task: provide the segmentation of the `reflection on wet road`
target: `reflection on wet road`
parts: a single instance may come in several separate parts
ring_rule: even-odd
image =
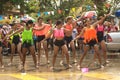
[[[25,73],[21,73],[20,70],[19,61],[20,61],[18,56],[15,56],[14,59],[14,63],[10,66],[7,65],[9,61],[9,56],[4,56],[3,58],[5,66],[5,68],[4,69],[0,69],[0,80],[120,80],[120,66],[119,61],[120,63],[120,58],[119,56],[109,57],[109,61],[110,61],[108,65],[106,65],[104,69],[99,68],[99,66],[92,61],[93,55],[94,54],[88,54],[85,59],[83,63],[84,70],[85,69],[87,69],[87,70],[83,72],[83,71],[77,69],[76,64],[72,64],[74,63],[71,61],[69,62],[71,62],[72,68],[68,69],[66,69],[65,65],[60,65],[61,56],[60,53],[57,57],[57,58],[55,66],[55,70],[53,72],[50,68],[51,66],[51,62],[50,64],[46,64],[46,61],[45,56],[42,56],[41,59],[41,63],[39,69],[35,69],[34,66],[31,55],[28,55],[26,61],[26,71]],[[50,59],[50,63],[52,60],[52,55],[49,55]],[[79,61],[80,54],[77,55],[79,55],[78,59]],[[72,58],[73,57],[69,57],[71,58],[70,60],[72,60]],[[89,67],[87,68],[86,67],[89,65]],[[64,62],[66,62],[65,59]]]

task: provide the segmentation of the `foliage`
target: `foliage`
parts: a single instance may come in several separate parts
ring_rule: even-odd
[[[59,18],[63,19],[67,16],[70,15],[75,16],[73,15],[77,13],[75,12],[71,12],[71,9],[74,8],[77,10],[80,6],[82,6],[82,10],[83,12],[85,11],[94,10],[98,11],[99,15],[103,14],[108,12],[110,8],[108,8],[104,5],[107,3],[111,4],[111,8],[114,10],[115,10],[119,9],[117,5],[118,5],[119,2],[120,4],[120,0],[112,0],[109,2],[106,0],[29,0],[28,4],[27,2],[24,1],[26,0],[1,0],[0,3],[0,14],[5,14],[6,11],[11,10],[13,9],[11,8],[15,8],[18,5],[20,5],[20,11],[21,13],[25,13],[29,14],[33,17],[37,17],[37,13],[39,12],[43,13],[44,12],[54,11],[55,13],[55,15],[42,15],[44,14],[40,15],[45,18],[59,19]],[[87,5],[88,6],[92,7],[89,9],[87,9]],[[97,7],[97,9],[94,8],[94,5],[98,6]],[[61,13],[58,12],[58,10],[61,10]],[[80,14],[79,12],[78,10],[78,14]]]

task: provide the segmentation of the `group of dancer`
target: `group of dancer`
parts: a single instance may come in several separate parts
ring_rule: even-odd
[[[99,51],[99,47],[98,45],[99,43],[103,52],[104,63],[107,63],[107,59],[106,48],[104,39],[103,34],[104,36],[104,28],[103,23],[106,17],[110,15],[111,14],[108,14],[104,16],[101,17],[100,20],[92,22],[91,21],[89,18],[84,18],[83,15],[85,14],[82,14],[80,18],[78,20],[74,20],[72,16],[68,16],[65,20],[66,23],[64,25],[64,22],[58,19],[53,27],[51,20],[48,20],[48,23],[44,23],[43,20],[42,16],[38,18],[36,23],[35,23],[31,20],[24,22],[23,23],[20,27],[18,24],[20,24],[15,21],[16,22],[13,22],[11,30],[5,35],[3,34],[3,30],[1,27],[0,32],[0,57],[1,67],[4,68],[4,65],[2,59],[2,43],[9,40],[9,41],[11,45],[11,55],[9,65],[13,64],[13,57],[15,53],[16,47],[17,49],[17,51],[20,57],[20,62],[22,66],[22,70],[25,70],[25,66],[26,56],[27,51],[29,50],[33,58],[34,64],[35,64],[35,68],[39,68],[41,61],[40,63],[40,58],[42,53],[41,50],[41,46],[43,46],[46,58],[46,63],[48,64],[50,63],[48,55],[48,44],[51,38],[53,41],[53,56],[52,65],[51,69],[53,70],[55,66],[56,58],[59,50],[61,49],[61,54],[63,59],[65,55],[65,57],[67,62],[67,68],[71,68],[73,66],[71,65],[70,65],[68,49],[69,45],[72,50],[73,58],[74,59],[72,59],[74,63],[77,63],[76,53],[75,42],[77,40],[81,40],[84,45],[83,48],[83,53],[80,59],[80,62],[78,62],[77,68],[80,69],[82,65],[83,60],[87,53],[89,49],[89,48],[93,47],[94,51],[94,56],[95,60],[97,57],[101,68],[105,66],[103,65]],[[84,20],[84,22],[83,23],[84,25],[80,32],[80,34],[73,39],[72,35],[73,29],[77,27],[78,22],[82,21]],[[35,52],[37,51],[38,52],[37,57],[35,53]]]

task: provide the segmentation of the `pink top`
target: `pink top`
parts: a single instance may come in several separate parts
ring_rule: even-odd
[[[103,25],[99,25],[98,23],[97,27],[97,31],[104,31],[104,26]]]
[[[54,33],[53,34],[55,38],[60,38],[64,37],[64,29],[63,28],[59,29],[55,28],[54,31]]]

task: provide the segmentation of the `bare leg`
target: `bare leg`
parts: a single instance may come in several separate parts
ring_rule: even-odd
[[[82,53],[83,49],[83,41],[82,40],[78,40],[79,44],[79,48],[81,51]]]
[[[69,62],[69,58],[68,49],[66,45],[62,46],[62,52],[66,55],[66,59],[68,66],[69,67],[73,67],[71,66],[70,66]]]
[[[57,55],[59,48],[59,47],[54,45],[54,53],[53,58],[53,62],[52,66],[54,67]]]
[[[103,56],[105,64],[107,61],[107,55],[106,51],[107,53],[106,47],[104,39],[103,41],[101,41],[100,45],[101,45]]]
[[[17,46],[17,50],[19,54],[21,62],[22,62],[23,56],[21,50],[21,44],[20,42]]]
[[[2,53],[2,47],[0,47],[0,59],[1,67],[3,68],[4,67],[3,64],[2,56],[1,51]]]
[[[38,63],[37,61],[38,67],[40,65],[40,61],[41,51],[41,43],[39,42],[37,42],[38,46]]]
[[[84,45],[84,52],[81,57],[80,60],[80,64],[79,64],[81,68],[81,66],[82,62],[88,51],[89,47],[90,46]]]
[[[61,56],[62,54],[62,60],[60,61],[60,65],[63,65],[64,56],[65,54],[63,50],[60,52],[62,52]]]
[[[101,66],[102,64],[100,55],[98,51],[99,51],[99,49],[97,45],[94,45],[95,54],[96,54],[100,64]]]
[[[26,57],[27,48],[22,48],[23,60],[23,64],[22,62],[23,68],[24,69],[25,69],[25,65]]]
[[[47,41],[43,42],[43,48],[44,48],[47,61],[47,63],[49,63],[48,56],[48,52]]]
[[[32,46],[28,49],[30,49],[30,52],[33,58],[34,63],[36,68],[37,68],[37,62],[35,52],[35,48],[36,47]]]
[[[74,62],[77,62],[76,57],[76,52],[74,42],[75,41],[71,41],[70,44],[71,49],[72,47],[73,59],[74,57]]]
[[[13,42],[11,45],[11,54],[10,63],[7,65],[11,65],[13,61],[13,57],[15,53],[15,44]]]

